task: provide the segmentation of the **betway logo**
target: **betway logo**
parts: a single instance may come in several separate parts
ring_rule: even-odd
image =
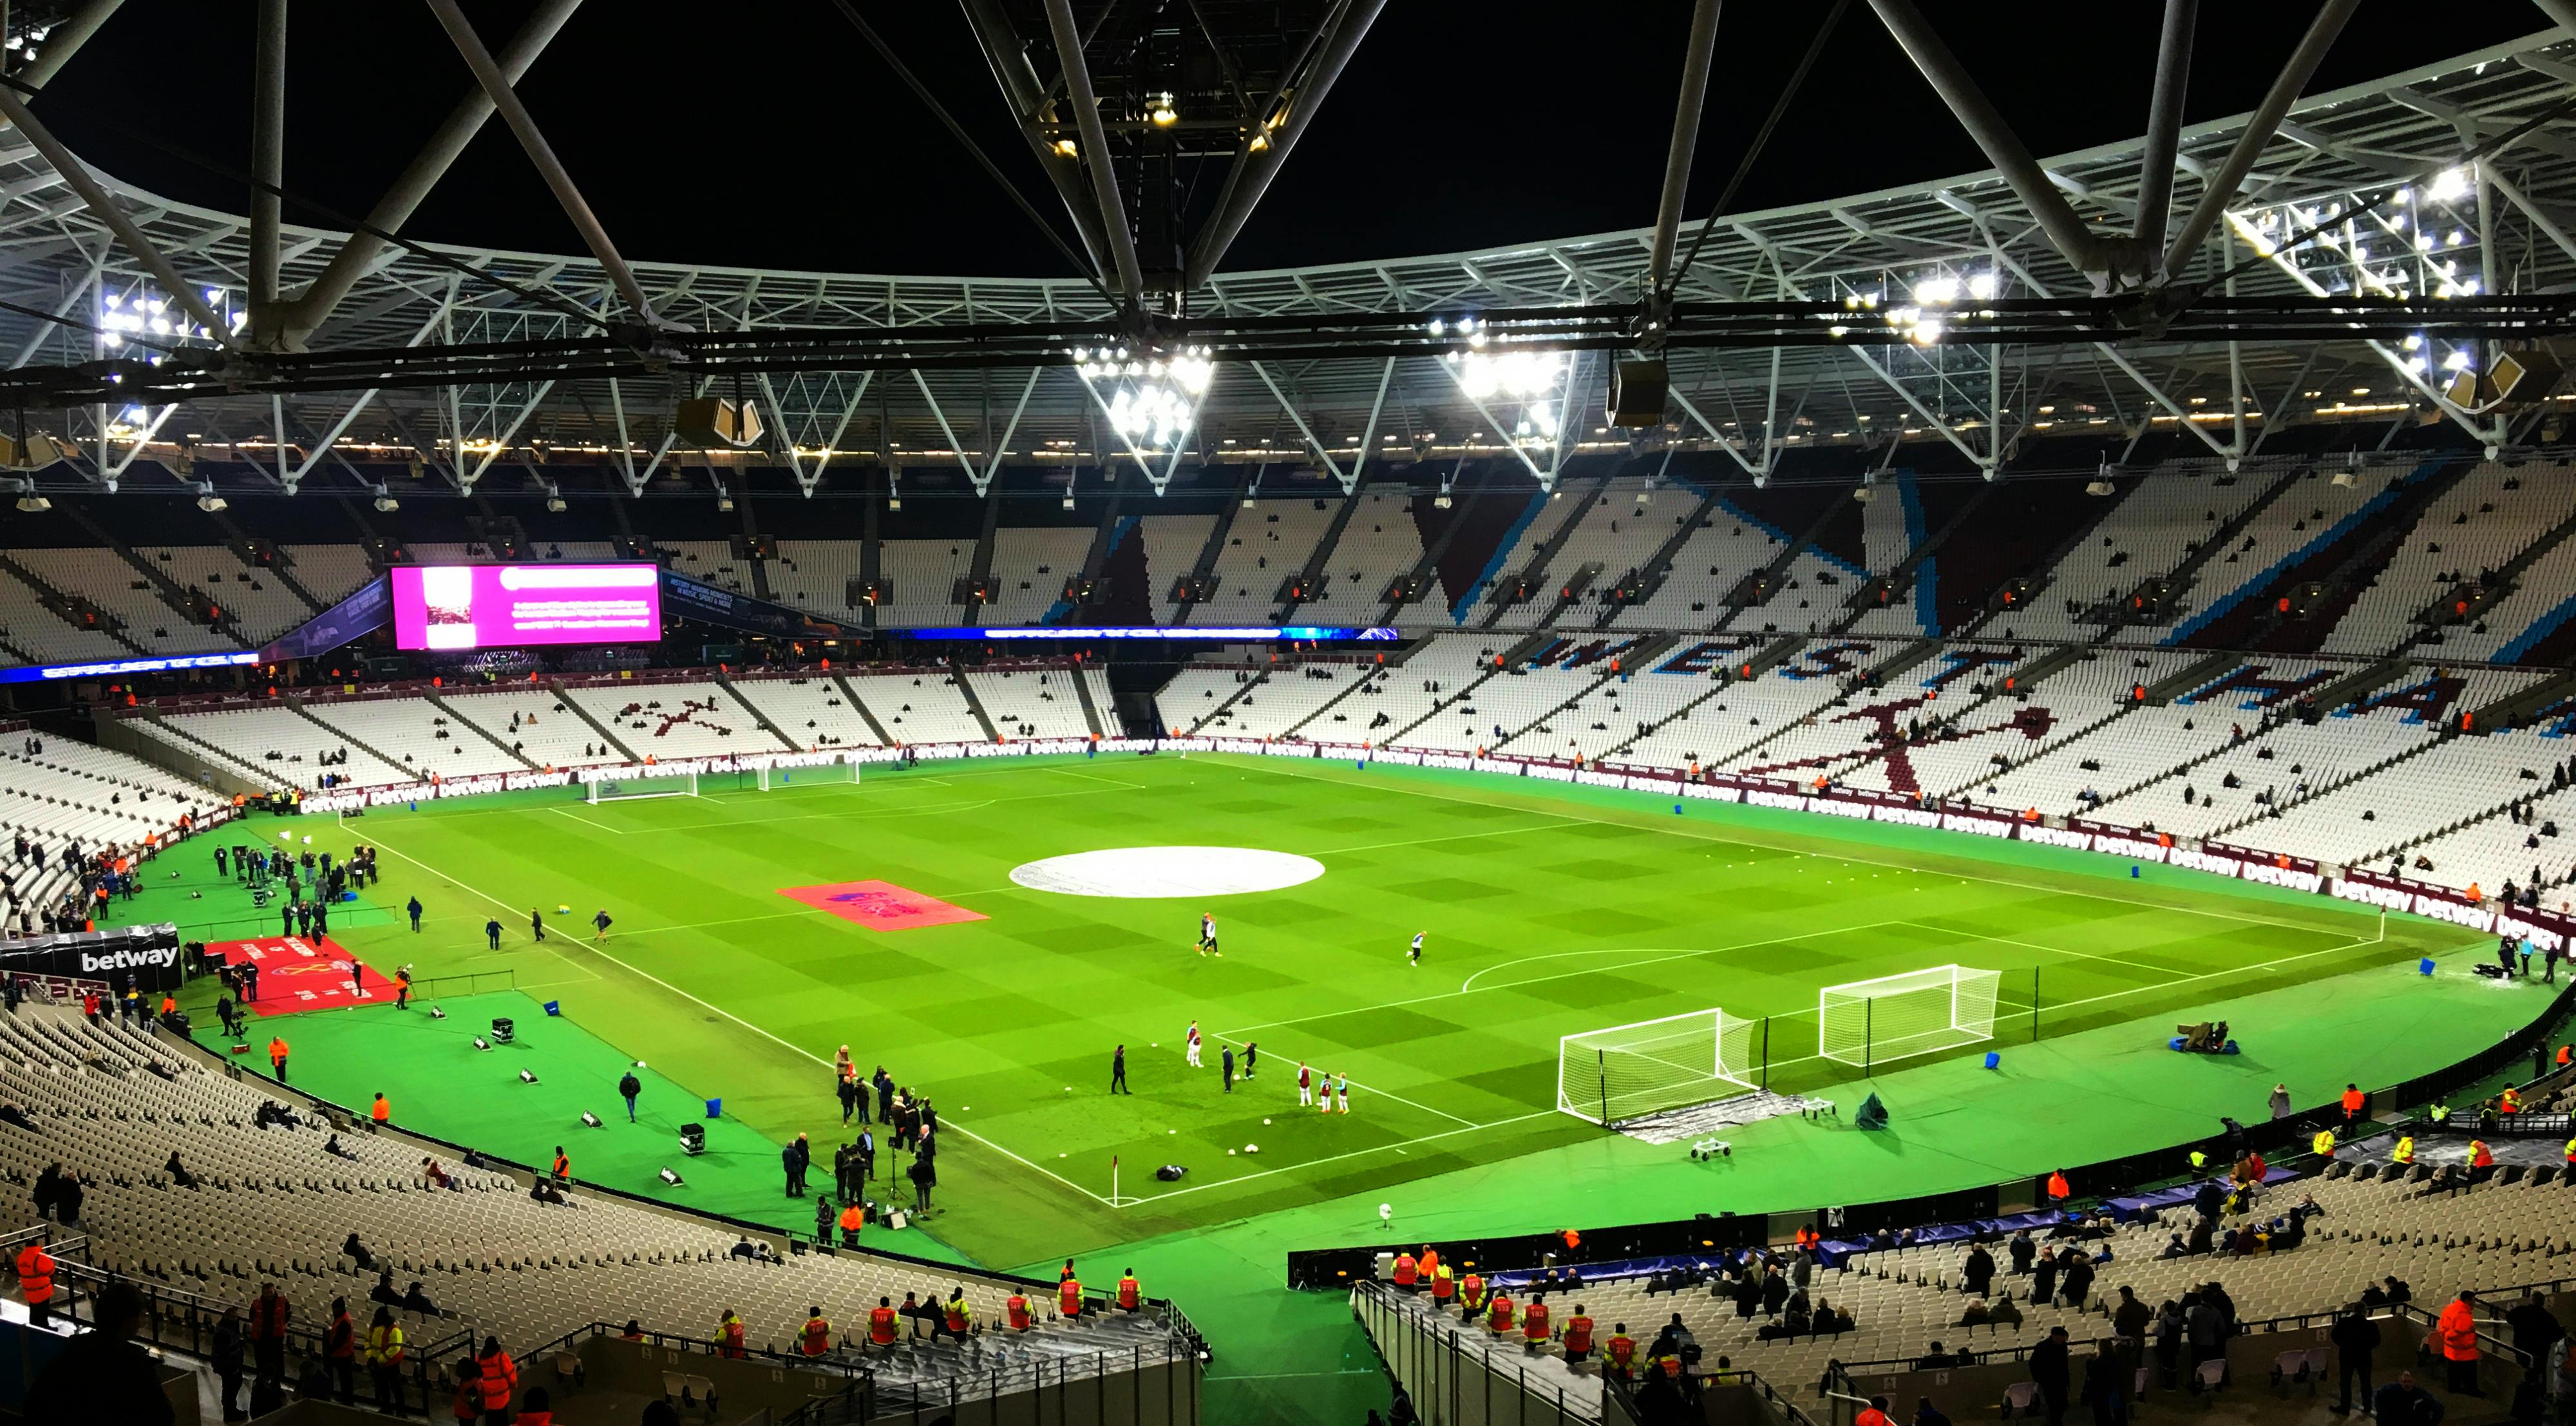
[[[141,967],[166,967],[175,965],[178,955],[176,948],[167,948],[139,952],[120,950],[101,955],[95,955],[85,952],[80,954],[80,970],[85,971],[102,971]]]

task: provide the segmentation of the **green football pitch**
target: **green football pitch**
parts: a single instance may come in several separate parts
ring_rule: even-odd
[[[2448,1061],[2538,1012],[2540,992],[2414,972],[2417,957],[2474,954],[2475,933],[2317,897],[2080,853],[1914,829],[1489,776],[1324,761],[1170,754],[940,763],[838,783],[588,805],[569,792],[525,793],[247,827],[379,847],[383,882],[333,923],[332,937],[377,968],[409,962],[423,978],[497,972],[610,1047],[598,1074],[630,1056],[767,1140],[840,1138],[829,1063],[838,1045],[935,1099],[950,1135],[931,1232],[949,1252],[1005,1268],[1128,1243],[1215,1338],[1279,1333],[1281,1252],[1378,1239],[1375,1204],[1400,1201],[1414,1232],[1518,1231],[1857,1201],[1966,1187],[2205,1134],[2223,1112],[2251,1119],[2276,1078],[2318,1103],[2355,1073],[2384,1084]],[[1888,1097],[1901,1131],[1884,1138],[1781,1120],[1740,1132],[1724,1176],[1556,1111],[1559,1037],[1713,1007],[1759,1023],[1772,1088]],[[301,1081],[348,1103],[388,1087],[408,1123],[529,1163],[563,1138],[559,1112],[516,1126],[506,1101],[454,1087],[492,1062],[405,1052],[382,1007],[287,1017]],[[1817,1056],[1818,988],[1952,963],[2002,971],[1997,1073],[1964,1051],[1860,1071]],[[1282,890],[1205,899],[1079,897],[1015,884],[1014,867],[1075,852],[1158,846],[1250,848],[1315,858],[1324,874]],[[976,912],[982,919],[884,932],[781,895],[783,889],[878,880]],[[275,933],[210,866],[182,868],[190,934],[211,940]],[[2166,1053],[2172,1022],[2233,1012],[2249,1050],[2239,1063]],[[1294,1085],[1300,1062],[1350,1080],[1349,1114],[1301,1110]],[[1341,1318],[1338,1360],[1253,1376],[1367,1375]],[[1223,1090],[1218,1053],[1259,1044],[1259,1073]],[[802,1228],[802,1203],[754,1213],[728,1195],[725,1211]],[[647,1151],[620,1162],[636,1193],[659,1188]],[[1111,1047],[1124,1043],[1133,1095],[1108,1095]],[[1218,916],[1223,957],[1195,953],[1200,912]],[[1181,1042],[1194,1019],[1207,1035],[1204,1069],[1186,1067]],[[398,908],[416,894],[428,913],[414,934]],[[604,907],[616,926],[594,944],[587,917]],[[529,908],[547,912],[549,939],[530,940]],[[138,913],[171,915],[157,887]]]

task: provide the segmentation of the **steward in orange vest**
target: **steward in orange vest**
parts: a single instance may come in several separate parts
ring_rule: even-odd
[[[476,1358],[484,1410],[488,1414],[507,1413],[518,1375],[514,1360],[499,1345],[496,1337],[487,1336],[483,1350]]]
[[[1059,1311],[1061,1316],[1069,1320],[1078,1318],[1081,1312],[1082,1300],[1081,1286],[1077,1278],[1069,1275],[1061,1280],[1059,1286]]]
[[[16,1255],[16,1268],[25,1301],[30,1310],[31,1320],[35,1325],[46,1325],[50,1320],[49,1304],[53,1295],[53,1280],[57,1264],[40,1243],[31,1243]]]
[[[854,1202],[845,1206],[839,1216],[839,1224],[845,1246],[857,1245],[865,1220],[865,1211],[861,1204]]]
[[[1463,1312],[1471,1317],[1481,1310],[1484,1301],[1485,1285],[1481,1276],[1471,1270],[1460,1283],[1460,1298]]]
[[[869,1340],[874,1346],[887,1347],[894,1345],[898,1339],[897,1314],[891,1305],[889,1297],[881,1296],[879,1306],[870,1312]]]
[[[1588,1358],[1593,1346],[1594,1322],[1587,1314],[1583,1304],[1577,1303],[1573,1314],[1565,1322],[1563,1333],[1564,1349],[1568,1362],[1580,1362]]]
[[[1514,1305],[1506,1289],[1498,1289],[1492,1296],[1487,1315],[1487,1324],[1490,1330],[1498,1335],[1508,1335],[1513,1327]]]
[[[1133,1312],[1139,1310],[1141,1303],[1141,1287],[1131,1268],[1123,1271],[1117,1287],[1117,1305],[1123,1311]]]
[[[1454,1274],[1447,1264],[1443,1263],[1435,1266],[1430,1272],[1431,1290],[1436,1307],[1445,1310],[1456,1293],[1456,1283]]]
[[[728,1308],[721,1316],[714,1340],[719,1349],[719,1356],[738,1360],[747,1356],[745,1326],[738,1314]]]
[[[809,1318],[802,1330],[799,1345],[800,1352],[809,1357],[821,1357],[831,1350],[831,1326],[819,1306],[809,1307]]]
[[[1530,1348],[1534,1350],[1542,1347],[1551,1340],[1550,1319],[1550,1310],[1544,1300],[1535,1297],[1528,1303],[1523,1315],[1525,1340]]]
[[[1624,1380],[1633,1377],[1633,1364],[1637,1348],[1634,1339],[1629,1336],[1624,1323],[1614,1324],[1614,1333],[1606,1345],[1606,1364],[1610,1373]]]
[[[1412,1252],[1406,1251],[1398,1254],[1393,1263],[1393,1282],[1400,1290],[1413,1291],[1418,1287],[1419,1265]]]
[[[1029,1330],[1034,1325],[1034,1317],[1030,1302],[1024,1293],[1015,1290],[1006,1300],[1006,1319],[1010,1330],[1017,1332]]]

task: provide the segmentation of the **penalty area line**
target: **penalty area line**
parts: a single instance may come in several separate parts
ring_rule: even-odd
[[[679,997],[720,1016],[820,1066],[830,1067],[832,1062],[776,1035],[772,1032],[595,946],[587,947],[589,953]],[[1030,1160],[959,1124],[951,1116],[945,1123],[960,1134],[1103,1205],[1112,1206],[1108,1198]],[[378,839],[370,842],[442,879],[497,906],[512,909],[510,904],[421,860],[382,843]],[[578,965],[558,950],[556,954],[568,964]]]

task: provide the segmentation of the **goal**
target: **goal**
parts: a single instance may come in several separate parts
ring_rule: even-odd
[[[1823,987],[1819,1003],[1820,1051],[1823,1057],[1868,1069],[1877,1062],[1919,1056],[1992,1040],[2000,972],[1950,964],[1888,977]]]
[[[1651,1114],[1702,1103],[1755,1087],[1751,1080],[1751,1022],[1711,1009],[1561,1037],[1557,1110],[1608,1127]]]
[[[699,773],[691,770],[658,776],[595,780],[586,785],[585,801],[594,805],[613,801],[674,796],[699,796]]]
[[[817,786],[852,785],[861,780],[860,767],[852,762],[800,767],[761,767],[745,770],[737,775],[739,780],[761,792],[767,792]]]

